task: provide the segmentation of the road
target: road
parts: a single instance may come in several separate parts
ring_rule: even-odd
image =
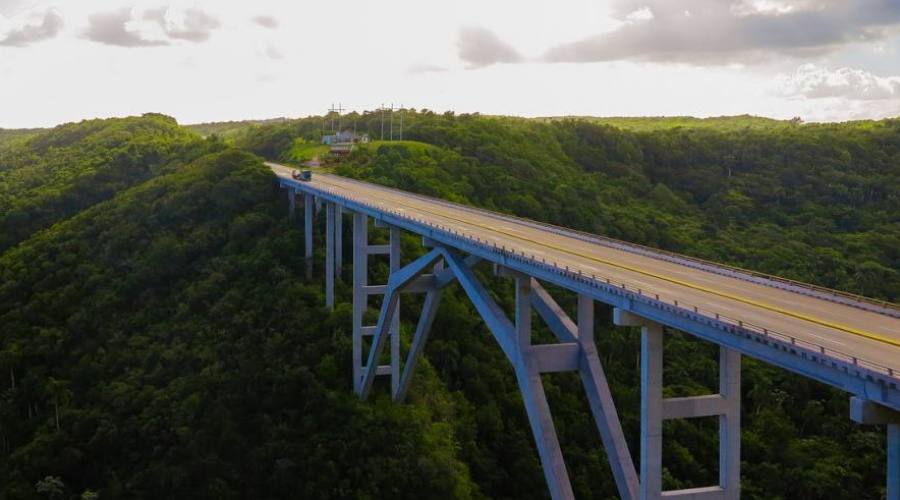
[[[467,235],[552,262],[577,272],[609,278],[669,301],[676,300],[685,307],[697,306],[706,311],[719,314],[777,332],[861,359],[900,371],[900,319],[838,303],[710,272],[554,233],[524,224],[520,220],[468,210],[374,185],[351,181],[334,175],[315,173],[310,185],[360,200],[372,206],[400,212],[416,218],[448,227]],[[268,164],[277,175],[290,178],[291,169],[277,164]]]

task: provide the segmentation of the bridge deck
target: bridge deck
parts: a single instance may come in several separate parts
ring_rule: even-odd
[[[677,300],[680,307],[691,308],[696,306],[706,313],[716,313],[836,351],[894,370],[894,377],[900,372],[900,318],[894,316],[787,290],[605,245],[530,224],[518,219],[452,205],[441,201],[331,175],[316,173],[311,183],[305,183],[310,190],[320,189],[360,201],[374,208],[401,213],[431,224],[436,224],[478,239],[486,245],[496,245],[587,275],[622,283],[669,302]],[[278,177],[290,178],[290,168],[269,164]]]

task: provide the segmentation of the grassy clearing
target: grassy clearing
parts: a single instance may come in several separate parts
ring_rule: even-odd
[[[311,160],[317,156],[323,156],[329,152],[329,146],[320,143],[308,142],[300,138],[295,140],[287,154],[287,160],[294,162],[302,162]]]
[[[372,151],[376,151],[380,146],[403,146],[415,153],[423,153],[436,148],[433,145],[418,141],[404,140],[386,141],[376,140],[366,144],[360,145],[360,147],[368,148]]]

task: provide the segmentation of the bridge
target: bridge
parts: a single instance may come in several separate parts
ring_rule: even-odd
[[[574,498],[540,375],[555,372],[578,372],[622,499],[737,499],[740,495],[740,384],[742,356],[748,356],[846,391],[850,397],[850,418],[859,423],[887,426],[887,499],[900,500],[900,308],[892,304],[510,216],[318,172],[309,183],[292,179],[290,168],[270,163],[281,187],[287,190],[292,218],[299,200],[304,210],[306,273],[311,278],[314,218],[321,207],[325,210],[325,296],[328,307],[334,306],[334,283],[342,271],[344,215],[352,217],[353,307],[353,390],[363,399],[371,393],[375,377],[389,377],[393,399],[403,400],[433,323],[443,289],[457,282],[471,301],[514,369],[550,494],[555,499]],[[638,469],[634,464],[594,341],[594,309],[597,302],[612,307],[615,325],[641,328],[641,428]],[[662,491],[662,421],[697,417],[719,417],[719,484],[674,491]],[[719,393],[695,397],[663,398],[663,336],[673,328],[719,346]],[[515,282],[515,312],[511,319],[495,302],[472,269],[480,263],[491,263],[496,273]],[[425,293],[424,305],[407,353],[400,353],[399,304],[401,293]],[[403,231],[422,236],[423,255],[402,266],[399,237]],[[390,273],[387,284],[369,284],[368,262],[371,255],[387,255]],[[571,318],[543,286],[548,283],[577,295],[577,317]],[[536,312],[556,337],[557,344],[532,343],[532,312]],[[364,325],[364,314],[372,296],[382,296],[377,324]],[[390,233],[387,245],[369,242],[369,221]]]

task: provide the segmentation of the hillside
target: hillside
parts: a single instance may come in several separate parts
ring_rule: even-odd
[[[446,293],[408,403],[392,404],[382,386],[369,402],[358,402],[350,389],[350,287],[338,282],[336,312],[325,310],[319,266],[311,283],[304,279],[302,230],[287,219],[286,200],[258,156],[284,160],[298,144],[318,144],[322,117],[243,127],[233,132],[234,147],[181,128],[166,116],[152,116],[65,125],[9,147],[0,165],[30,182],[10,181],[0,193],[45,216],[40,224],[18,226],[18,238],[0,254],[0,498],[41,498],[36,485],[59,482],[64,499],[92,490],[104,498],[546,498],[546,489],[513,373],[463,293],[451,286]],[[699,127],[633,131],[576,119],[552,122],[410,111],[405,117],[404,143],[380,143],[361,148],[334,168],[340,174],[892,300],[900,296],[900,121],[733,131]],[[878,499],[884,480],[884,432],[849,422],[846,394],[748,359],[743,374],[743,498]],[[556,374],[543,378],[577,498],[613,498],[616,490],[576,376]],[[717,438],[711,419],[667,422],[664,455],[666,488],[688,487],[715,482]],[[599,308],[597,344],[633,451],[639,431],[638,335],[610,325],[609,310]],[[715,349],[685,336],[667,335],[666,396],[701,394],[716,386]],[[483,264],[476,270],[504,308],[512,309],[513,287]],[[378,115],[347,116],[372,135],[379,128]],[[56,209],[60,196],[35,195],[46,192],[78,193],[78,204]],[[410,236],[403,244],[407,259],[421,251],[420,241]],[[378,262],[373,280],[385,278],[386,263]],[[66,170],[64,157],[77,157],[79,167]],[[404,343],[416,325],[403,323]],[[402,302],[415,311],[420,297]]]
[[[470,496],[474,488],[455,455],[448,417],[454,413],[447,395],[436,392],[428,405],[360,404],[347,388],[348,345],[346,308],[331,318],[323,308],[318,283],[303,284],[299,232],[287,224],[283,203],[269,171],[254,157],[233,150],[210,154],[132,187],[25,241],[0,256],[0,367],[7,378],[0,401],[0,482],[4,498],[38,498],[34,485],[46,477],[59,477],[66,497],[96,490],[105,498],[370,497],[427,497]]]
[[[744,130],[761,130],[782,129],[800,125],[799,120],[778,120],[755,116],[746,115],[742,116],[730,116],[703,118],[698,118],[686,116],[674,117],[593,117],[589,116],[579,117],[554,117],[538,118],[537,120],[552,122],[574,120],[603,125],[607,125],[626,130],[641,132],[660,131],[678,128],[715,130],[721,132],[734,132]]]
[[[199,156],[214,143],[205,143],[196,135],[178,126],[173,119],[158,114],[141,117],[87,121],[76,124],[68,124],[0,146],[0,251],[18,243],[34,233],[97,203],[112,197],[116,192],[139,183],[167,169],[175,169],[180,162]]]

